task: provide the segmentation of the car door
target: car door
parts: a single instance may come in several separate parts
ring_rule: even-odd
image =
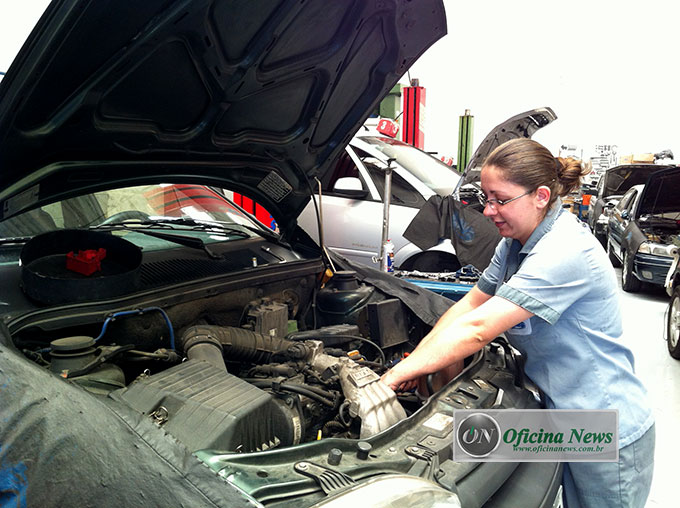
[[[323,228],[323,242],[325,246],[354,261],[370,264],[380,238],[376,240],[372,239],[375,228],[374,224],[376,215],[382,217],[382,204],[379,193],[357,156],[351,147],[347,146],[345,150],[338,159],[333,170],[328,178],[321,182],[321,197],[317,187],[315,196]],[[311,200],[298,218],[298,223],[317,243],[321,243],[319,237],[319,228],[314,204]]]
[[[595,226],[604,208],[604,197],[603,197],[606,174],[606,172],[598,182],[596,189],[596,194],[590,200],[588,212],[588,223],[592,231],[595,231]]]
[[[320,207],[325,246],[354,261],[377,267],[378,263],[373,260],[379,255],[382,236],[383,203],[385,172],[385,162],[375,155],[356,147],[347,146],[330,177],[322,183],[322,194]],[[408,242],[403,237],[403,232],[425,201],[421,193],[402,176],[399,167],[395,167],[392,176],[392,186],[389,227],[389,236],[397,251]],[[298,219],[298,223],[315,241],[319,241],[314,204],[310,202]],[[342,188],[349,184],[356,189],[350,192]]]
[[[619,202],[614,208],[610,217],[608,224],[609,228],[608,237],[614,251],[619,258],[621,258],[621,245],[623,238],[623,233],[632,218],[632,209],[639,191],[639,187],[634,187],[628,190]]]
[[[427,191],[422,183],[414,182],[415,177],[406,171],[397,164],[393,164],[393,169],[391,181],[391,189],[388,237],[394,245],[395,263],[399,267],[406,259],[400,251],[408,245],[414,250],[412,243],[404,237],[404,232],[420,209],[426,201],[422,194]],[[355,147],[355,151],[360,155],[363,165],[379,192],[381,201],[379,215],[370,220],[370,236],[367,241],[377,239],[376,254],[379,254],[382,235],[382,219],[384,206],[383,202],[385,195],[385,164],[381,161],[372,157]]]

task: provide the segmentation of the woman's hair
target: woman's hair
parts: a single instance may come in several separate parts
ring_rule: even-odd
[[[528,139],[521,138],[508,141],[497,147],[486,159],[483,165],[497,167],[502,173],[504,178],[529,190],[534,190],[541,186],[547,186],[551,191],[550,206],[559,197],[565,196],[580,187],[581,178],[590,172],[589,168],[583,166],[580,160],[572,158],[555,158],[547,148],[535,141]]]

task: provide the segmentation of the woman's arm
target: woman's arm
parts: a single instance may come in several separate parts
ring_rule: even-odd
[[[394,389],[403,383],[423,375],[435,372],[480,350],[485,345],[500,334],[532,316],[532,313],[501,297],[490,297],[481,291],[473,288],[467,302],[460,301],[465,304],[456,311],[457,304],[444,314],[431,331],[411,354],[382,376],[382,380]],[[466,307],[478,303],[480,299],[484,299],[483,303],[462,313]]]
[[[434,335],[436,335],[438,329],[442,327],[447,327],[459,317],[477,308],[493,297],[482,291],[475,285],[471,290],[466,293],[462,299],[457,302],[442,315],[428,335],[423,338],[417,347],[419,347],[428,341]]]

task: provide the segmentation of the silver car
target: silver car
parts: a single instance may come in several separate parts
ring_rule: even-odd
[[[461,186],[461,200],[482,210],[476,193],[468,187],[476,181],[484,159],[496,146],[512,138],[531,137],[537,130],[557,119],[551,108],[538,108],[512,117],[496,127],[486,136],[471,159],[462,181],[460,174],[434,156],[407,144],[391,138],[360,133],[351,140],[345,151],[336,161],[334,169],[321,181],[320,212],[323,225],[323,242],[325,246],[350,260],[377,267],[382,233],[385,168],[390,163],[393,168],[391,202],[389,213],[389,237],[394,245],[394,266],[399,269],[437,272],[458,270],[461,266],[451,241],[447,239],[424,252],[404,237],[404,232],[422,206],[433,195],[448,196]],[[320,242],[319,231],[314,203],[310,201],[298,219],[298,223],[315,241]]]

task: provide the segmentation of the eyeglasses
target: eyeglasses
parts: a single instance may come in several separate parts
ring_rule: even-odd
[[[494,209],[497,209],[497,207],[505,205],[522,197],[532,193],[533,191],[530,190],[522,194],[512,198],[504,200],[494,199],[495,198],[489,199],[485,196],[487,195],[481,194],[479,197],[481,202],[483,206],[487,205]]]

